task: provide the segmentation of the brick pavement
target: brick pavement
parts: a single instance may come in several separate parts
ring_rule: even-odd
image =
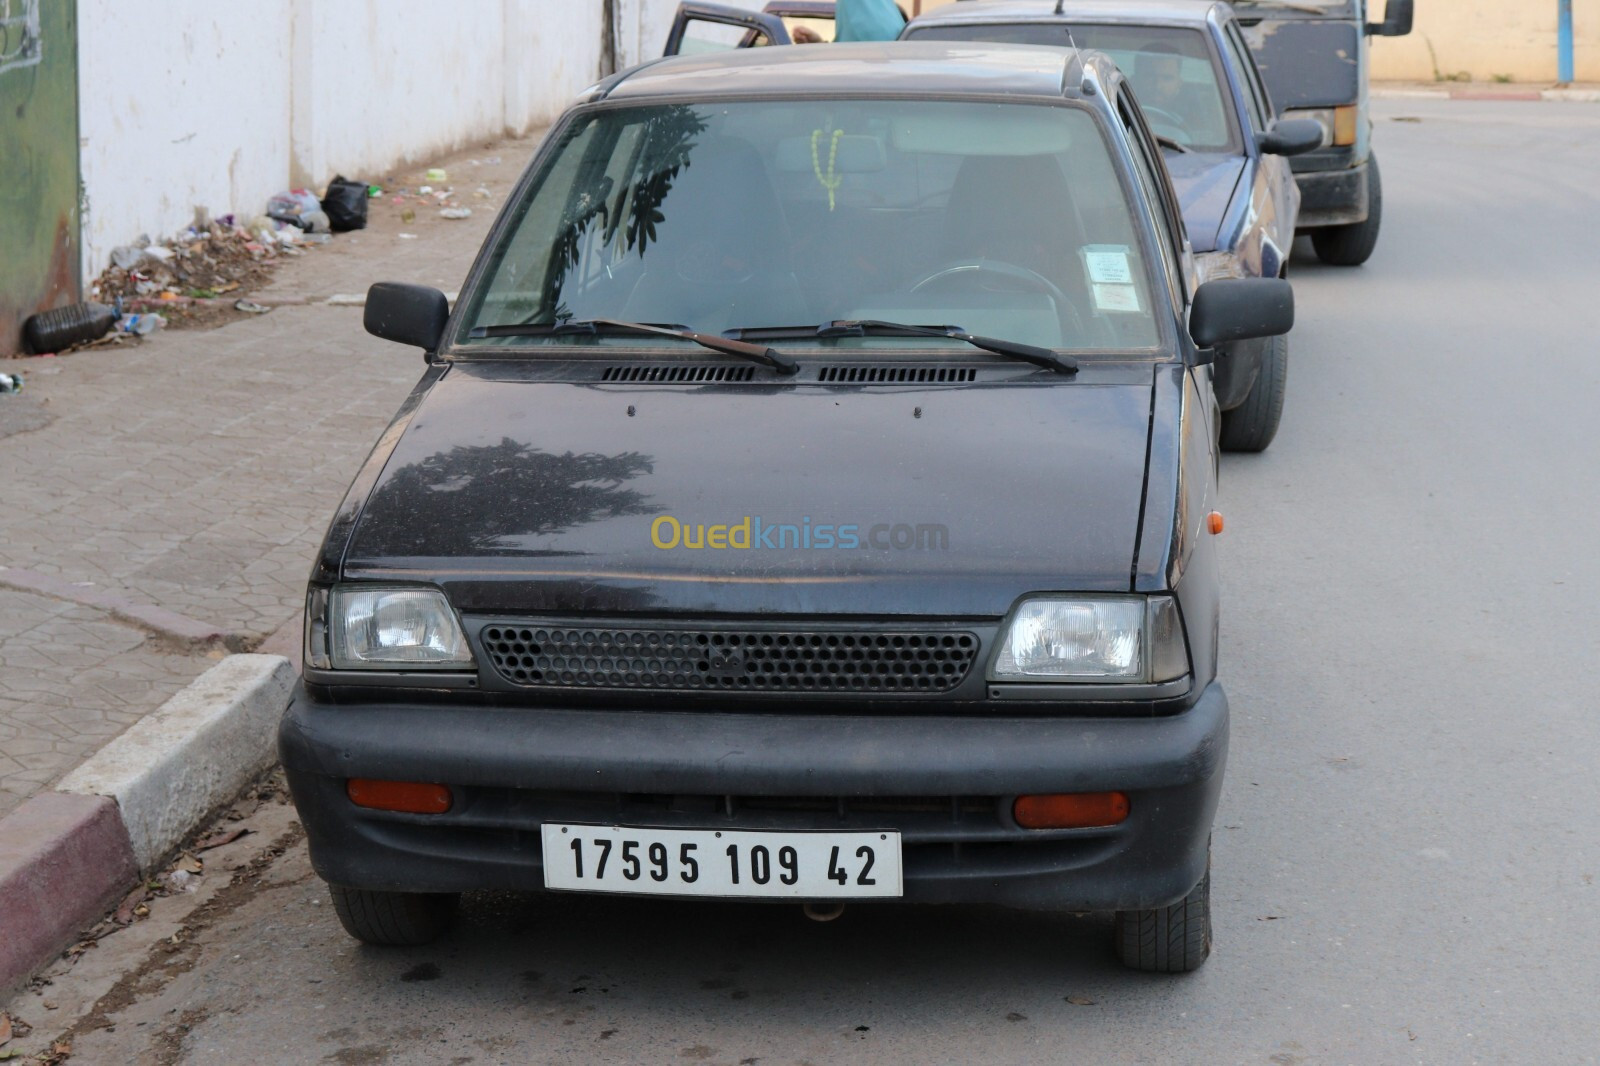
[[[423,166],[443,165],[474,216],[462,222],[440,220],[436,208],[408,202],[417,217],[407,224],[387,198],[373,202],[369,228],[288,263],[255,299],[279,305],[271,313],[207,331],[168,331],[142,344],[90,350],[59,358],[0,361],[0,369],[25,375],[25,392],[0,398],[0,567],[48,576],[64,594],[66,586],[176,613],[230,635],[229,647],[250,647],[297,617],[312,554],[336,505],[363,457],[422,370],[418,355],[364,334],[359,307],[317,306],[336,293],[363,293],[372,281],[390,278],[457,289],[498,207],[537,139],[500,142],[401,172],[400,183],[420,184]],[[0,569],[0,817],[55,781],[214,664],[222,648],[187,645],[102,607],[15,587]]]

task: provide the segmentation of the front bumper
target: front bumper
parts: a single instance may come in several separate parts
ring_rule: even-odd
[[[1296,171],[1294,176],[1301,192],[1301,201],[1297,222],[1299,230],[1364,222],[1368,216],[1369,193],[1368,184],[1368,164],[1363,162],[1353,167],[1335,170]]]
[[[1180,900],[1202,877],[1227,753],[1229,705],[1214,682],[1180,715],[1134,718],[938,717],[924,713],[869,717],[796,713],[695,713],[636,710],[513,709],[414,702],[324,703],[299,686],[279,729],[280,754],[318,873],[330,883],[366,889],[418,892],[543,888],[540,823],[554,821],[719,829],[896,829],[903,835],[904,899],[914,902],[987,902],[1027,908],[1085,911],[1151,908]],[[1018,793],[1112,791],[1127,792],[1133,809],[1125,823],[1108,829],[1026,831],[1010,820],[1011,801]],[[355,777],[448,784],[456,801],[445,815],[411,815],[357,808],[345,796],[345,780]]]

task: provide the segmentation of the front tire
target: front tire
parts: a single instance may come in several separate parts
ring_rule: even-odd
[[[1382,213],[1382,185],[1376,154],[1369,159],[1368,187],[1369,193],[1368,216],[1364,222],[1315,229],[1310,232],[1315,252],[1324,263],[1337,266],[1357,266],[1363,264],[1372,255],[1378,239]]]
[[[1285,334],[1271,338],[1255,381],[1245,399],[1238,407],[1221,413],[1220,443],[1222,450],[1232,452],[1260,452],[1265,450],[1274,438],[1280,422],[1286,389],[1288,356],[1288,339]]]
[[[459,895],[406,893],[354,889],[329,885],[332,901],[341,925],[350,936],[365,943],[380,946],[420,946],[434,941],[447,929],[454,917],[459,900]]]
[[[1209,891],[1209,859],[1206,874],[1184,899],[1170,906],[1151,910],[1121,911],[1116,913],[1114,931],[1117,951],[1121,962],[1131,969],[1155,973],[1183,973],[1196,971],[1210,955],[1212,938]]]

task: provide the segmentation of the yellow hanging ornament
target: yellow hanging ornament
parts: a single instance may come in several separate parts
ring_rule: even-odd
[[[842,176],[836,174],[836,161],[839,142],[845,132],[839,129],[833,130],[831,136],[827,170],[825,176],[820,162],[819,143],[824,131],[820,128],[813,131],[811,139],[811,155],[815,174],[820,185],[828,191],[829,212],[834,212],[836,191],[842,184]]]

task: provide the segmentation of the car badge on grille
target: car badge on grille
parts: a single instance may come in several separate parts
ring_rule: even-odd
[[[711,672],[724,676],[732,676],[745,672],[746,659],[742,649],[735,647],[718,649],[712,653],[709,659],[709,667]]]

